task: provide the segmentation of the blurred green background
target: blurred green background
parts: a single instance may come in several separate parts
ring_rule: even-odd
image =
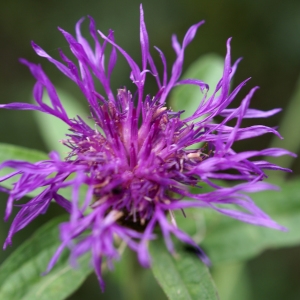
[[[212,52],[224,56],[226,39],[232,36],[232,58],[244,57],[234,80],[235,85],[251,76],[251,81],[238,97],[236,101],[240,100],[251,87],[257,85],[261,87],[253,99],[251,107],[265,110],[277,107],[286,108],[295,88],[300,71],[300,0],[289,0],[276,3],[270,0],[225,0],[221,1],[187,0],[183,1],[161,0],[143,1],[146,23],[150,39],[151,46],[157,46],[165,53],[170,68],[175,56],[171,47],[171,34],[176,33],[181,41],[189,26],[205,18],[206,24],[200,28],[194,42],[187,48],[185,60],[185,69],[201,55]],[[116,41],[138,62],[140,61],[139,28],[139,1],[134,0],[112,1],[91,0],[83,1],[76,0],[50,1],[25,0],[19,1],[14,0],[2,4],[0,12],[0,32],[1,36],[0,59],[1,68],[0,79],[1,103],[29,101],[34,81],[27,68],[18,62],[18,58],[22,57],[34,62],[41,62],[45,70],[56,86],[67,91],[80,101],[84,102],[78,88],[55,69],[51,64],[35,55],[29,43],[33,40],[54,57],[58,57],[57,49],[61,48],[68,53],[68,47],[63,37],[56,28],[59,26],[73,34],[75,24],[80,17],[89,15],[93,16],[99,29],[105,34],[109,28],[114,29]],[[244,299],[300,299],[300,270],[299,247],[267,252],[247,263],[246,269],[242,269],[241,283],[237,279],[236,284],[248,291]],[[0,110],[0,141],[47,151],[32,117],[32,112],[21,112]],[[113,272],[106,275],[107,289],[105,294],[101,294],[94,276],[90,277],[83,287],[68,299],[129,299],[114,285]],[[15,236],[13,247],[0,253],[0,262],[39,226],[53,216],[63,212],[53,204],[47,216],[41,216],[23,231]],[[113,74],[112,83],[114,89],[124,85],[132,87],[129,77],[129,69],[124,59],[119,54],[117,68]],[[152,289],[152,276],[149,272],[136,268],[137,278],[143,278],[143,285],[147,290],[144,299],[165,299],[157,285],[158,293]],[[245,141],[237,145],[237,149],[261,149],[268,146],[272,136],[267,136],[254,141]],[[263,120],[263,125],[274,126],[279,125],[283,112],[267,120]],[[0,225],[0,244],[4,242],[10,222]],[[4,211],[6,195],[1,194],[0,210]],[[299,174],[299,160],[293,164],[294,174]],[[154,85],[150,84],[149,91],[155,93]],[[137,281],[133,280],[131,289],[136,288]],[[159,58],[153,50],[153,55],[159,63]],[[84,33],[88,28],[87,21],[84,25]],[[280,146],[284,147],[284,140]]]

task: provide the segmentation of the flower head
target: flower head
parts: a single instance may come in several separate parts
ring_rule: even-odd
[[[91,17],[89,30],[95,44],[94,50],[81,34],[80,28],[83,18],[76,24],[76,38],[64,30],[59,29],[69,44],[71,50],[78,62],[78,66],[60,50],[61,62],[54,59],[33,42],[32,47],[38,55],[47,59],[78,86],[88,102],[95,127],[88,126],[80,116],[73,119],[69,118],[51,82],[40,66],[21,59],[22,63],[28,66],[36,81],[33,92],[37,105],[22,103],[13,103],[0,106],[7,109],[34,110],[53,115],[66,123],[70,129],[63,143],[71,150],[63,161],[56,152],[51,152],[48,160],[31,163],[20,161],[6,161],[1,164],[1,168],[10,167],[17,171],[0,179],[5,180],[16,175],[21,175],[9,193],[5,219],[10,216],[14,202],[36,189],[43,187],[43,191],[22,207],[13,222],[4,246],[11,244],[12,236],[40,214],[45,212],[53,199],[70,213],[70,221],[61,224],[61,245],[49,264],[49,270],[53,267],[63,248],[69,247],[74,260],[85,252],[92,251],[93,265],[102,287],[101,262],[105,257],[109,267],[119,256],[115,241],[116,237],[122,240],[132,249],[137,252],[140,263],[149,267],[150,259],[147,247],[149,240],[154,239],[154,229],[158,224],[164,237],[168,251],[174,252],[171,234],[196,248],[201,259],[208,264],[208,259],[192,238],[178,228],[173,214],[173,210],[182,210],[189,207],[209,207],[221,213],[248,223],[280,229],[284,229],[258,208],[247,194],[275,187],[262,181],[266,176],[263,170],[268,169],[289,171],[267,162],[253,159],[258,156],[278,156],[291,153],[282,149],[268,149],[236,153],[232,147],[235,141],[272,133],[279,136],[276,130],[260,125],[240,128],[243,118],[262,118],[274,115],[279,109],[266,112],[248,108],[251,98],[258,87],[253,88],[237,108],[231,109],[226,108],[249,79],[242,82],[230,93],[230,82],[236,70],[239,60],[232,65],[230,54],[230,38],[228,42],[223,74],[211,97],[205,96],[209,86],[200,80],[192,79],[180,80],[186,46],[192,41],[201,22],[189,27],[181,45],[174,36],[171,42],[177,56],[168,79],[167,61],[163,53],[157,48],[164,69],[160,76],[149,50],[149,42],[141,6],[140,11],[140,38],[142,58],[141,68],[115,41],[113,31],[109,31],[107,36],[96,30],[95,22]],[[181,112],[174,112],[166,106],[166,100],[173,87],[183,84],[197,85],[203,94],[203,99],[194,114],[185,119],[181,118]],[[124,87],[119,89],[115,95],[110,86],[110,77],[117,61],[117,51],[122,54],[131,68],[130,78],[137,87],[133,94]],[[154,96],[144,94],[146,76],[154,76],[159,90]],[[192,193],[188,187],[198,187],[204,184],[211,186],[212,192]],[[230,187],[223,187],[217,184],[214,179],[243,181]],[[60,194],[64,187],[72,187],[72,197],[68,200]],[[95,78],[102,84],[105,95],[98,94],[94,84]],[[112,48],[107,63],[104,56],[108,43]],[[51,101],[50,106],[43,101],[43,94],[46,90]],[[234,204],[242,210],[235,210],[219,204]],[[82,186],[86,187],[84,198],[80,199],[79,192]],[[217,116],[222,116],[222,121],[218,124],[212,120]],[[227,124],[236,119],[234,127]],[[98,42],[101,36],[103,43]]]

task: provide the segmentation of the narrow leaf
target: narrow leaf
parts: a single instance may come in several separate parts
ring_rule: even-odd
[[[33,163],[42,160],[48,159],[48,155],[47,154],[37,150],[34,150],[22,147],[9,144],[1,143],[0,144],[0,164],[5,161],[8,160],[18,160],[25,161]],[[12,187],[12,183],[16,182],[17,180],[17,176],[14,177],[0,183],[1,186],[11,189]],[[9,168],[5,168],[0,170],[0,176],[3,176],[8,174],[12,172],[13,170]],[[37,195],[39,191],[35,191],[27,195],[30,197],[33,197]]]
[[[4,143],[0,143],[0,163],[1,163],[7,160],[18,160],[30,162],[32,163],[40,161],[50,159],[46,153],[36,150],[29,149],[27,148]],[[18,181],[18,176],[14,176],[14,177],[4,181],[0,183],[0,185],[6,188],[11,189],[14,182]],[[66,187],[68,188],[61,189],[60,194],[63,195],[66,199],[70,200],[72,192],[70,187]],[[80,190],[80,198],[83,202],[87,190],[87,186],[82,186]],[[34,197],[38,195],[38,194],[42,192],[43,188],[38,189],[31,192],[26,195],[28,197]],[[0,171],[0,176],[6,175],[12,172],[13,170],[9,168],[5,168]]]
[[[56,300],[65,299],[77,289],[82,284],[85,279],[93,270],[89,266],[89,256],[83,256],[79,261],[80,268],[74,269],[69,265],[67,252],[64,253],[50,273],[44,276],[40,275],[46,270],[48,262],[60,244],[58,229],[58,225],[62,222],[66,220],[66,216],[55,218],[37,230],[35,234],[28,240],[24,243],[4,261],[0,268],[0,299],[42,300]]]
[[[191,209],[185,211],[186,218],[181,214],[177,214],[176,220],[179,227],[184,230],[192,236],[196,242],[200,244],[212,261],[213,265],[226,262],[232,262],[250,259],[267,249],[274,248],[286,247],[300,244],[299,223],[300,225],[300,179],[297,178],[291,181],[282,183],[282,191],[267,191],[251,194],[256,204],[272,217],[275,221],[287,228],[289,232],[284,232],[268,228],[251,225],[222,215],[212,210],[204,209]]]
[[[202,80],[210,86],[210,89],[207,94],[208,98],[213,92],[213,90],[222,76],[224,61],[220,56],[213,54],[209,54],[201,57],[191,65],[185,73],[182,79],[195,79]],[[195,112],[199,105],[204,95],[204,94],[199,91],[200,87],[193,85],[182,85],[173,90],[170,103],[172,108],[176,111],[185,110],[185,111],[182,115],[183,118],[190,116]]]
[[[48,158],[47,154],[37,150],[34,150],[22,147],[9,144],[1,143],[0,144],[0,163],[6,160],[14,159],[15,160],[24,160],[30,162],[35,162],[46,159]]]
[[[252,292],[251,282],[247,271],[246,264],[238,262],[240,263],[228,263],[220,265],[213,267],[212,272],[212,276],[219,291],[220,299],[225,300],[249,300],[254,299]]]
[[[60,141],[66,138],[66,134],[71,133],[67,130],[69,129],[68,125],[56,117],[35,111],[34,112],[34,116],[36,121],[38,125],[38,130],[39,130],[46,145],[50,151],[55,150],[59,152],[62,157],[66,157],[69,150],[70,149],[63,145]],[[82,104],[81,106],[79,101],[64,91],[58,89],[58,95],[70,119],[74,119],[78,115],[86,121],[88,122],[87,118],[89,114]],[[44,93],[44,97],[43,101],[46,103],[50,102],[48,95]]]
[[[284,137],[284,141],[277,138],[279,137],[274,136],[271,143],[270,147],[282,147],[288,150],[293,152],[298,153],[300,149],[300,140],[299,131],[295,128],[298,128],[298,119],[300,112],[300,76],[299,78],[295,90],[289,102],[288,108],[284,110],[284,114],[280,123],[279,128],[279,133]],[[283,167],[290,168],[294,161],[294,158],[290,156],[281,156],[283,157],[267,159],[271,162],[273,162]],[[282,172],[278,172],[278,176],[283,176],[286,174]]]
[[[209,272],[207,268],[196,255],[196,254],[183,248],[178,244],[176,248],[176,255],[172,256],[167,250],[162,238],[160,238],[150,243],[150,251],[152,258],[152,270],[156,279],[170,300],[212,300],[219,299],[216,289]]]

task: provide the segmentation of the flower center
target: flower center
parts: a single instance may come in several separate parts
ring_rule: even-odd
[[[193,125],[184,124],[180,119],[180,113],[175,114],[148,96],[142,104],[135,107],[130,93],[122,88],[118,93],[118,101],[114,103],[109,101],[99,105],[99,111],[91,112],[102,117],[99,118],[94,117],[95,123],[101,128],[101,132],[88,128],[81,124],[80,130],[74,132],[65,143],[72,150],[67,159],[77,164],[86,165],[90,176],[94,180],[93,184],[95,201],[91,207],[95,209],[104,203],[108,204],[109,210],[119,211],[123,213],[122,223],[138,223],[143,226],[152,216],[155,204],[160,203],[170,203],[178,200],[178,196],[173,196],[181,190],[185,190],[187,185],[197,185],[198,179],[189,172],[194,166],[208,157],[206,147],[199,149],[187,149],[189,142],[199,135],[199,130],[195,130]]]

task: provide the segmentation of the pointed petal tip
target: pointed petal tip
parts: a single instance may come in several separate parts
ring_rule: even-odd
[[[203,253],[198,253],[198,256],[207,267],[211,267],[212,265],[211,260],[204,254],[203,256]]]
[[[31,41],[31,45],[33,49],[36,53],[38,55],[42,57],[47,57],[48,55],[42,48],[33,41]]]
[[[229,37],[226,42],[227,54],[228,55],[230,56],[231,48],[231,43],[232,37]]]
[[[49,270],[47,270],[43,272],[39,275],[42,276],[46,276],[49,272]]]
[[[31,42],[30,42],[32,47],[34,47],[38,46],[32,39]]]
[[[19,62],[26,65],[27,63],[28,65],[28,61],[27,60],[23,58],[19,58]]]
[[[101,292],[104,293],[105,291],[105,284],[103,280],[101,280],[100,284]]]
[[[57,28],[60,32],[64,34],[65,33],[67,32],[65,30],[58,26]]]
[[[7,237],[3,245],[3,250],[6,250],[7,247],[12,245],[12,241],[10,237]]]
[[[198,26],[203,26],[201,25],[205,24],[206,21],[204,20],[202,20],[197,23]]]
[[[5,212],[4,221],[7,222],[12,212],[12,204],[13,206],[12,201],[11,203],[9,199],[8,202]]]
[[[78,24],[79,25],[84,21],[86,17],[82,17],[77,21],[76,26]]]
[[[90,21],[90,22],[95,23],[94,19],[91,15],[87,15],[87,16]]]
[[[281,231],[288,232],[291,231],[287,228],[283,226],[279,225],[277,226],[279,227],[275,228]]]
[[[81,17],[76,23],[75,28],[77,31],[80,30],[81,25],[85,19],[85,17]]]
[[[241,62],[244,58],[245,57],[241,57],[237,59],[236,62],[237,64]]]

